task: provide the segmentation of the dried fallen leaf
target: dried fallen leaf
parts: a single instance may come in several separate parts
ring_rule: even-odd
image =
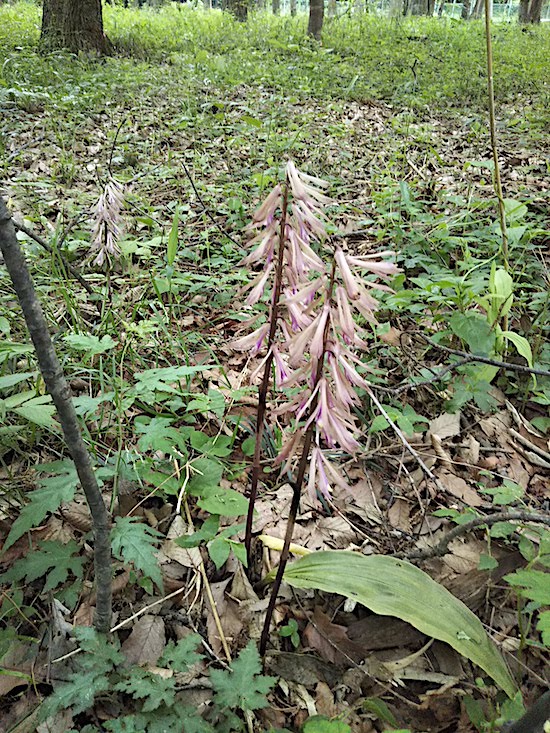
[[[164,621],[160,617],[149,614],[145,614],[136,621],[129,637],[126,639],[121,648],[126,657],[129,664],[144,665],[149,665],[154,666],[163,652],[166,642]]]

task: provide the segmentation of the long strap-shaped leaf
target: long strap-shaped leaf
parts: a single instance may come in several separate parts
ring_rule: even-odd
[[[350,551],[327,551],[313,553],[300,559],[288,567],[284,574],[284,580],[294,587],[305,589],[310,588],[343,595],[364,605],[379,615],[394,616],[406,621],[423,633],[447,643],[486,672],[511,697],[515,694],[516,686],[504,661],[496,647],[486,633],[479,619],[459,600],[420,569],[406,561],[382,555],[364,556]]]

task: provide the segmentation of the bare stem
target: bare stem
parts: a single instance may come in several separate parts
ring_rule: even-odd
[[[67,446],[75,465],[92,516],[94,540],[94,561],[96,588],[96,606],[95,627],[98,632],[109,632],[111,619],[112,593],[110,526],[110,518],[95,477],[89,454],[84,442],[72,400],[70,388],[66,380],[51,339],[45,317],[35,291],[25,259],[16,236],[15,228],[4,201],[0,196],[0,249],[22,309],[29,332],[34,345],[40,368],[47,389],[56,407]]]
[[[494,183],[495,191],[498,201],[499,217],[502,241],[502,250],[503,262],[505,270],[509,271],[509,257],[507,232],[505,211],[498,156],[495,111],[493,67],[493,59],[491,29],[491,0],[485,0],[485,26],[486,46],[487,64],[489,120],[491,145],[494,164]]]
[[[266,651],[272,617],[288,559],[290,548],[300,501],[302,487],[308,463],[309,455],[315,428],[315,424],[312,420],[304,436],[304,443],[298,466],[296,478],[292,485],[293,493],[285,534],[284,542],[275,579],[272,588],[259,646],[259,652],[262,657]],[[326,343],[330,326],[330,320],[328,317],[325,326],[323,342],[323,351],[318,361],[312,389],[315,392],[323,373]],[[331,301],[334,284],[336,263],[333,258],[332,270],[327,290],[327,299]],[[315,395],[308,412],[308,418],[315,412],[318,400]]]
[[[245,544],[248,568],[252,568],[252,554],[251,549],[253,516],[261,469],[261,449],[264,426],[264,420],[267,404],[267,397],[273,361],[273,347],[277,325],[284,259],[285,235],[288,205],[288,185],[285,185],[283,191],[281,218],[273,296],[270,314],[270,325],[267,343],[268,354],[265,363],[262,381],[259,388],[256,425],[255,446],[252,468],[245,536]]]

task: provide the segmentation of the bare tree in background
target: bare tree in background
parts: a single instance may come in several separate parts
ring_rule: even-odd
[[[319,41],[321,37],[324,15],[324,0],[310,0],[309,7],[309,11],[308,34]]]
[[[93,52],[103,55],[110,52],[111,46],[104,32],[103,23],[101,0],[44,0],[40,44],[44,50],[61,49],[66,49],[75,53],[82,51]]]

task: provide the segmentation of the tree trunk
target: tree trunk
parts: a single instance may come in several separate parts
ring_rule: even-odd
[[[238,21],[243,22],[247,21],[248,13],[248,0],[227,0],[227,7],[232,13]]]
[[[533,23],[538,24],[541,20],[541,15],[543,0],[520,0],[518,19],[521,24],[526,24]]]
[[[416,16],[425,15],[429,15],[433,14],[433,0],[412,0],[409,4],[408,10],[408,14]],[[431,6],[431,12],[429,11]]]
[[[280,14],[280,0],[272,0],[272,12],[275,16]]]
[[[103,55],[108,54],[111,50],[111,45],[104,33],[101,0],[44,0],[40,44],[44,50],[66,49],[74,53],[84,52],[93,52]]]
[[[476,0],[476,1],[473,12],[471,14],[471,18],[476,19],[480,19],[482,15],[484,7],[484,0]]]
[[[462,7],[461,15],[461,19],[466,20],[470,17],[471,7],[471,0],[463,0]]]
[[[529,23],[533,23],[537,24],[541,22],[541,17],[543,2],[543,0],[531,0],[529,10]]]
[[[308,29],[307,33],[315,39],[319,41],[321,37],[324,15],[324,0],[310,0],[309,5],[309,16]]]
[[[297,12],[297,0],[290,0],[290,11],[291,17],[295,17]]]

